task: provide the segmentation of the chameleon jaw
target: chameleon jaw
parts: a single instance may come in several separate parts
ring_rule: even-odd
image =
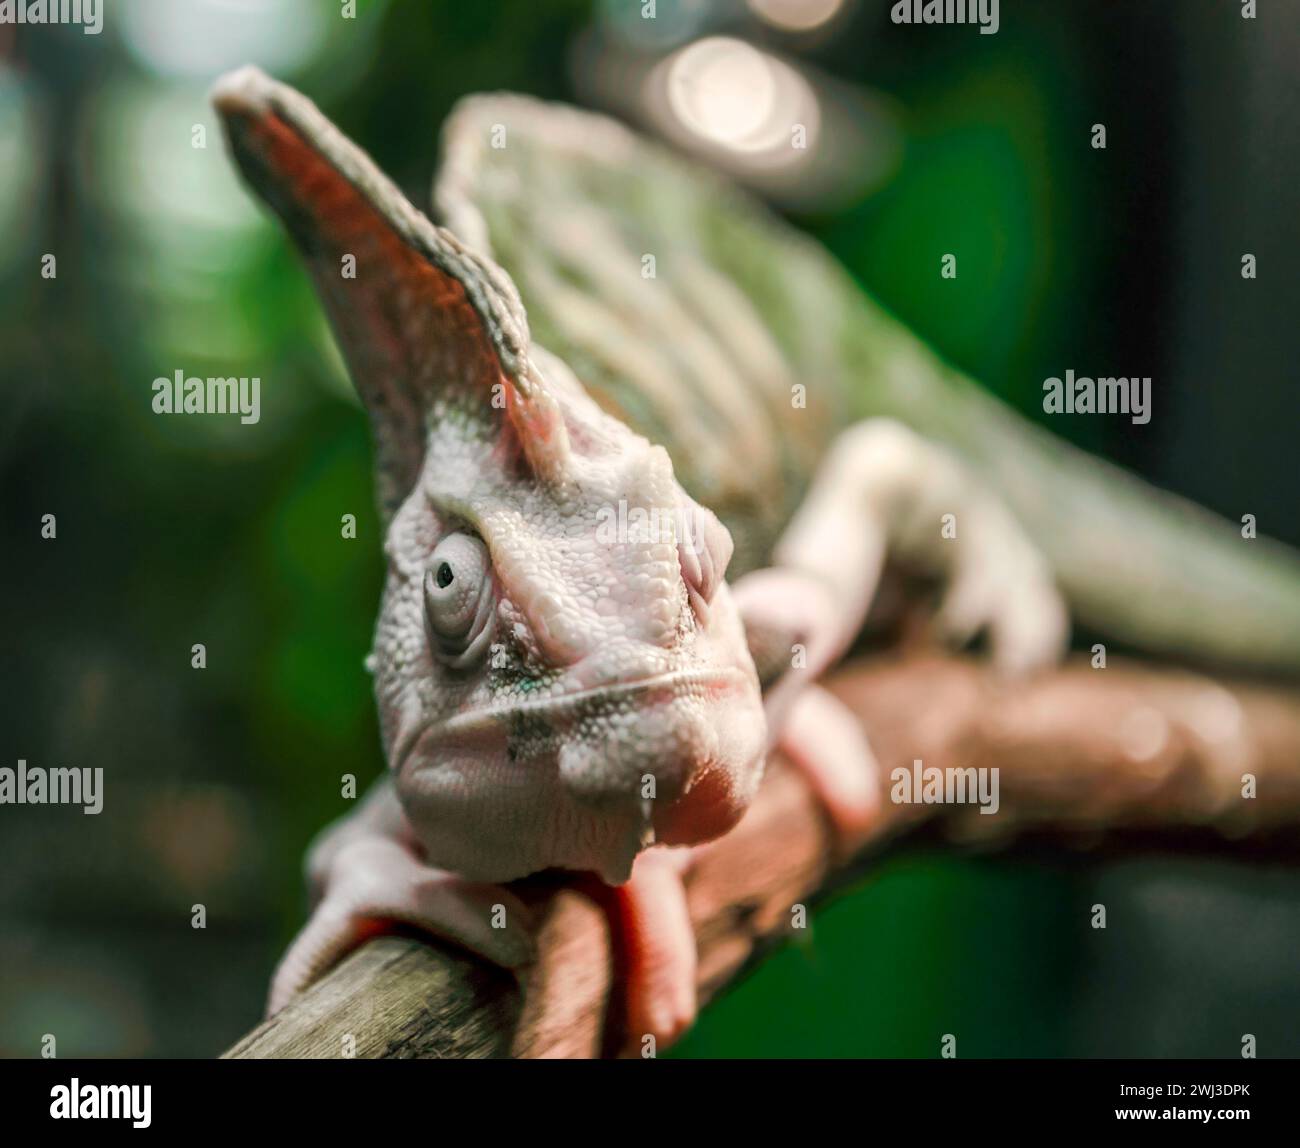
[[[597,713],[614,709],[620,702],[653,700],[651,696],[667,691],[675,693],[695,685],[714,695],[743,687],[747,679],[739,669],[728,668],[720,670],[677,670],[642,679],[577,690],[533,698],[500,706],[480,707],[418,728],[395,747],[394,760],[399,771],[405,767],[406,760],[417,753],[424,742],[448,735],[462,736],[494,731],[531,718],[576,718],[586,711]]]
[[[422,726],[404,739],[393,759],[399,796],[430,863],[481,880],[509,880],[548,868],[595,871],[610,885],[627,880],[636,855],[654,843],[681,844],[709,839],[728,829],[747,805],[761,773],[765,731],[756,683],[739,667],[682,670],[465,715]]]

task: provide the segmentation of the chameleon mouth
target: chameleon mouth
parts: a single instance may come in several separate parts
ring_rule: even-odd
[[[698,688],[711,698],[743,688],[749,683],[746,675],[737,668],[724,669],[672,671],[646,678],[528,699],[506,705],[484,707],[415,728],[401,738],[395,747],[394,758],[398,773],[403,772],[408,760],[416,756],[427,743],[448,737],[465,738],[507,730],[520,721],[531,719],[545,721],[574,718],[602,712],[629,701],[644,702],[666,692],[676,697],[685,689]]]

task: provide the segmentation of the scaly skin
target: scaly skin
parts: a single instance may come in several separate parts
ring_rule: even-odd
[[[514,969],[526,966],[531,952],[526,910],[500,883],[547,868],[592,870],[619,887],[616,921],[628,949],[628,1036],[672,1041],[694,1017],[694,943],[680,879],[693,847],[727,831],[754,797],[767,749],[780,743],[821,796],[847,850],[868,829],[881,801],[872,756],[855,718],[813,683],[858,635],[890,557],[946,581],[938,626],[958,642],[987,629],[995,662],[1014,672],[1049,663],[1064,646],[1067,617],[1058,579],[1084,618],[1151,646],[1292,666],[1300,647],[1294,559],[1274,550],[1242,568],[1220,538],[1204,545],[1204,587],[1171,594],[1169,555],[1206,528],[1190,510],[1102,470],[1101,487],[1153,536],[1134,549],[1084,492],[1093,469],[979,394],[870,303],[826,254],[735,191],[602,118],[505,95],[466,100],[449,121],[434,202],[451,230],[436,228],[301,95],[249,68],[225,78],[214,92],[237,164],[281,217],[306,259],[372,422],[389,570],[371,662],[391,780],[314,845],[308,866],[319,903],[272,983],[271,1012],[384,922],[408,921]],[[1238,568],[1273,614],[1274,625],[1240,611],[1227,625],[1208,613]],[[763,697],[745,631],[766,659]],[[802,674],[780,664],[797,641]]]
[[[831,425],[818,400],[804,407],[800,433],[780,433],[789,377],[744,294],[699,263],[691,275],[711,293],[694,301],[721,345],[702,335],[650,348],[623,333],[604,344],[613,369],[580,355],[597,404],[566,362],[535,341],[511,278],[481,252],[431,224],[303,97],[249,68],[222,80],[214,96],[242,173],[283,219],[312,273],[373,424],[389,571],[371,661],[391,781],[313,847],[308,867],[320,902],[273,979],[271,1012],[384,922],[408,921],[513,968],[529,961],[528,915],[499,883],[549,868],[592,870],[620,888],[616,924],[627,942],[629,1036],[671,1041],[694,1019],[694,945],[681,882],[690,847],[727,831],[753,799],[768,748],[783,738],[850,844],[879,805],[869,748],[829,694],[803,689],[848,646],[869,607],[887,550],[952,575],[956,595],[990,565],[962,555],[1033,553],[949,458],[893,424],[872,423],[810,483],[818,443]],[[1037,563],[1021,562],[978,603],[978,624],[1046,602],[1047,623],[1030,614],[1026,663],[1052,655],[1059,644],[1058,605]],[[750,628],[794,637],[807,648],[806,674],[784,674],[763,701],[738,603]],[[929,521],[938,506],[952,506],[986,527],[958,547],[938,545]],[[634,411],[688,463],[692,494],[676,482],[671,455],[614,416]],[[745,547],[736,599],[724,579],[734,547],[729,530],[691,494],[717,499]],[[617,274],[600,284],[608,301],[628,290]],[[713,411],[690,436],[692,406]]]
[[[381,502],[391,515],[385,548],[389,569],[371,663],[396,802],[381,791],[356,820],[323,841],[312,860],[324,899],[275,978],[272,1011],[382,920],[410,920],[513,966],[527,957],[518,902],[473,883],[510,880],[547,868],[593,870],[612,883],[628,882],[623,901],[634,940],[632,1015],[670,1039],[694,1013],[678,870],[657,860],[632,870],[638,852],[652,843],[689,844],[723,834],[745,810],[759,782],[767,742],[759,685],[725,573],[733,545],[725,528],[676,484],[669,455],[596,407],[564,364],[533,343],[510,279],[420,216],[370,162],[299,95],[247,69],[224,80],[215,94],[234,156],[248,180],[283,217],[313,273],[374,423]],[[487,927],[493,905],[506,906],[505,929]],[[676,880],[678,905],[665,903],[666,872]],[[348,255],[357,258],[356,278],[341,273]]]
[[[1262,538],[1244,542],[1239,528],[1077,449],[1025,420],[947,365],[863,292],[830,254],[725,180],[599,115],[516,95],[491,94],[461,100],[443,128],[443,157],[432,195],[441,223],[506,269],[518,285],[536,338],[571,364],[600,403],[672,453],[682,485],[728,525],[736,541],[735,577],[767,564],[832,440],[854,421],[885,418],[944,446],[1014,518],[1046,561],[1079,622],[1142,649],[1294,675],[1300,671],[1300,562],[1293,551]],[[646,254],[654,255],[653,278],[644,273]]]

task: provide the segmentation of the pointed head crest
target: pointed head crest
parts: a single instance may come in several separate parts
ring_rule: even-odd
[[[382,509],[390,516],[414,486],[425,452],[423,429],[438,404],[451,403],[489,423],[504,413],[519,450],[541,477],[559,477],[564,471],[568,445],[560,412],[530,361],[528,321],[513,282],[502,269],[463,246],[451,233],[435,226],[412,205],[362,150],[345,137],[306,97],[249,66],[222,78],[212,92],[234,156],[247,181],[284,221],[312,275],[373,426]]]

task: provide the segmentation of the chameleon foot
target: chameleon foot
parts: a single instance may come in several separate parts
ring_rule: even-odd
[[[615,890],[617,909],[626,956],[626,1055],[645,1056],[667,1048],[693,1024],[697,1013],[696,979],[697,963],[696,941],[681,876],[691,857],[691,849],[654,849],[638,856],[630,880]]]
[[[793,703],[778,737],[778,746],[791,758],[819,799],[833,825],[841,848],[850,855],[863,845],[879,817],[882,802],[879,766],[863,731],[852,711],[824,688],[814,685],[804,690]]]
[[[514,969],[532,960],[533,948],[528,911],[519,900],[500,886],[471,882],[425,865],[404,844],[386,837],[368,836],[346,842],[333,853],[323,877],[324,897],[276,969],[269,996],[268,1015],[274,1014],[351,950],[372,936],[383,932],[395,922],[412,925],[440,938],[451,940],[502,967]]]
[[[739,580],[733,590],[752,646],[761,642],[765,647],[760,670],[771,745],[784,750],[818,796],[844,848],[854,852],[878,817],[880,803],[878,766],[862,728],[850,710],[815,682],[818,675],[844,651],[859,623],[832,599],[826,580],[798,570],[774,567],[752,572]]]
[[[963,645],[981,630],[987,632],[989,648],[995,665],[1009,674],[1023,673],[1058,662],[1067,647],[1069,626],[1067,608],[1046,563],[1005,509],[988,501],[970,514],[974,521],[958,552],[949,585],[935,621],[939,632],[950,644]]]
[[[818,575],[787,567],[768,567],[746,574],[732,586],[733,597],[743,621],[762,683],[764,710],[768,720],[769,744],[775,744],[779,730],[796,698],[844,653],[860,623],[858,617],[849,615],[833,596],[829,582]]]

